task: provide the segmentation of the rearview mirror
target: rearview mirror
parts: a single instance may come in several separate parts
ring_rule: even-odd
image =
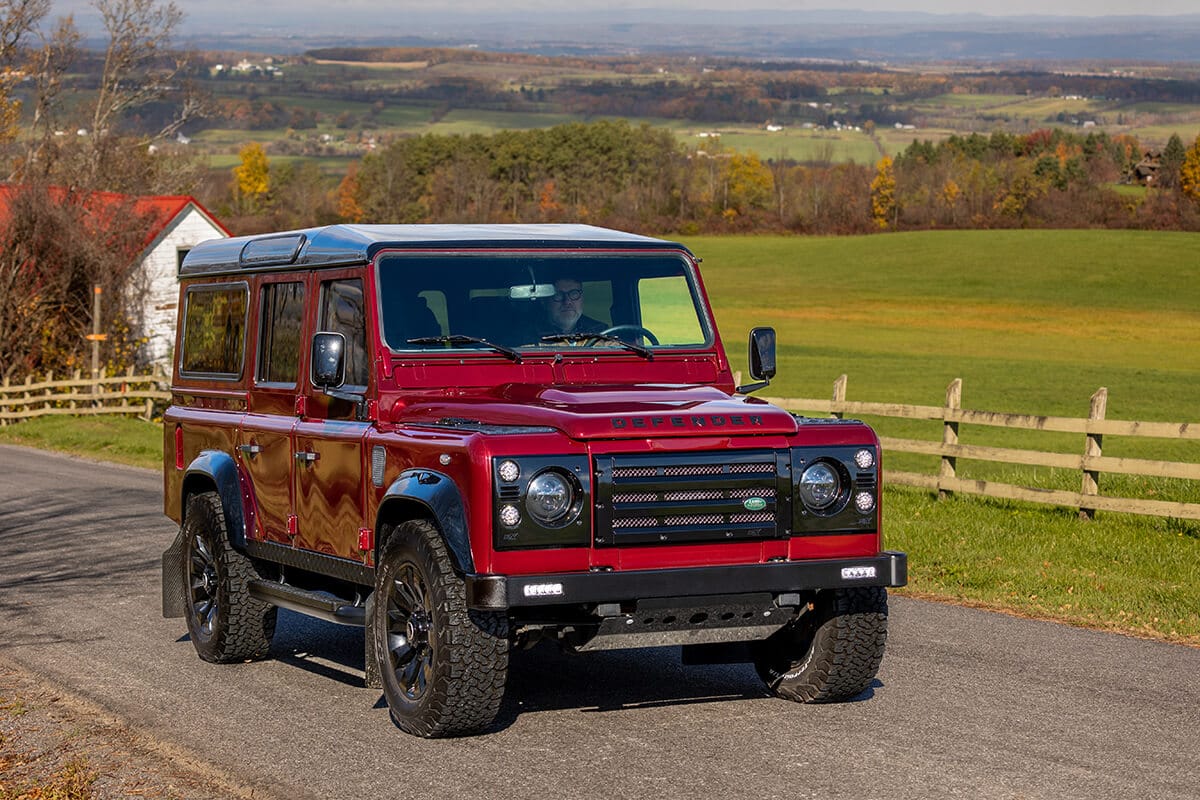
[[[513,300],[532,300],[549,298],[554,296],[555,292],[555,288],[553,284],[547,283],[541,284],[518,285],[509,287],[509,298]]]
[[[342,386],[344,382],[345,350],[345,338],[343,334],[334,332],[318,332],[313,336],[311,370],[311,383],[324,391]]]

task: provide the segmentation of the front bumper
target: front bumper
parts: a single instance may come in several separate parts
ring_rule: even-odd
[[[907,584],[907,555],[901,552],[885,551],[869,557],[655,570],[587,572],[524,576],[468,575],[466,581],[468,606],[481,610],[504,610],[509,608],[620,602],[654,598],[670,598],[711,595],[733,595],[769,592],[778,594],[826,589],[862,587],[897,587]]]

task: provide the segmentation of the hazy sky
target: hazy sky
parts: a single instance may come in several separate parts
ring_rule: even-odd
[[[987,2],[962,2],[958,0],[852,0],[843,4],[830,0],[749,0],[733,6],[726,0],[572,0],[565,5],[562,0],[453,0],[443,4],[425,0],[249,0],[174,0],[189,17],[208,20],[222,14],[228,22],[236,22],[238,15],[252,9],[256,19],[276,9],[288,23],[302,22],[306,13],[320,13],[323,17],[340,10],[354,17],[372,10],[392,19],[405,12],[437,13],[469,12],[476,10],[501,11],[559,11],[577,9],[614,11],[651,8],[683,11],[705,9],[731,11],[740,6],[745,9],[779,9],[793,11],[836,9],[858,9],[870,11],[913,11],[944,14],[974,13],[997,16],[1036,14],[1085,16],[1195,14],[1200,13],[1199,0],[1155,0],[1151,3],[1105,0],[991,0]],[[84,12],[91,4],[86,0],[54,0],[55,13]]]

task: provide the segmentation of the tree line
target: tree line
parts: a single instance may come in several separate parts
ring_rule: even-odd
[[[942,228],[1092,227],[1200,230],[1200,137],[1188,147],[1175,135],[1161,155],[1150,158],[1134,136],[1050,129],[1030,133],[953,136],[941,142],[915,141],[895,158],[883,158],[874,165],[765,161],[753,154],[683,144],[668,130],[617,119],[487,135],[429,135],[397,139],[362,158],[336,187],[329,183],[318,197],[313,191],[324,180],[316,168],[272,167],[260,145],[247,147],[228,209],[244,216],[236,224],[253,231],[343,221],[401,222],[536,222],[579,221],[649,233],[781,232],[839,234]],[[1138,185],[1141,173],[1150,178],[1149,186]]]

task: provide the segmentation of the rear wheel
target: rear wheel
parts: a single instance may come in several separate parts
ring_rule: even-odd
[[[215,492],[207,492],[190,496],[182,529],[184,541],[183,565],[187,623],[191,641],[202,660],[219,663],[239,662],[260,659],[267,655],[275,629],[277,609],[249,595],[248,583],[259,576],[249,558],[236,550],[229,541],[221,501]]]
[[[507,618],[500,614],[467,609],[465,583],[454,571],[443,540],[432,523],[422,520],[403,523],[389,538],[381,551],[376,570],[376,583],[370,634],[390,713],[398,728],[429,739],[475,733],[489,726],[497,716],[503,696],[509,653]]]
[[[808,611],[758,645],[755,661],[756,670],[772,692],[778,696],[800,702],[834,702],[852,699],[869,688],[879,668],[885,649],[888,611],[886,590],[878,587],[821,591]]]

